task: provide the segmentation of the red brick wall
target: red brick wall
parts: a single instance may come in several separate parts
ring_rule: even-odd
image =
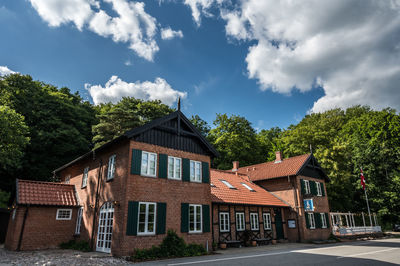
[[[138,149],[151,152],[167,154],[172,156],[206,162],[210,162],[210,157],[134,141],[126,141],[100,153],[96,154],[95,160],[91,157],[73,164],[59,173],[62,182],[70,174],[70,183],[75,185],[77,191],[84,210],[81,232],[81,239],[90,240],[92,230],[95,200],[99,170],[99,160],[103,159],[102,180],[100,187],[99,210],[103,203],[110,201],[118,201],[118,205],[114,207],[114,221],[112,241],[112,255],[130,255],[135,248],[146,248],[160,244],[165,235],[145,236],[126,236],[128,208],[128,201],[167,202],[167,208],[166,229],[173,229],[189,243],[196,243],[205,245],[208,239],[211,246],[211,233],[194,234],[186,233],[180,233],[181,213],[181,203],[202,204],[207,204],[211,206],[211,197],[209,184],[199,183],[193,183],[174,180],[146,177],[130,174],[132,149]],[[104,181],[107,174],[108,157],[116,153],[116,172],[113,180],[109,182]],[[83,171],[86,166],[90,167],[86,189],[81,187]],[[96,215],[94,238],[96,244],[98,215]]]
[[[26,218],[21,245],[21,250],[32,250],[52,248],[58,247],[61,243],[66,242],[72,239],[75,232],[77,208],[59,207],[63,209],[72,209],[72,216],[71,220],[56,220],[57,207],[29,207],[28,214]],[[12,250],[16,250],[17,248],[23,221],[26,210],[26,207],[19,207],[14,221],[10,216],[10,228],[7,233],[6,248]]]
[[[304,179],[324,183],[325,196],[312,196],[314,207],[314,212],[323,213],[329,213],[329,205],[328,198],[326,190],[326,185],[324,180],[301,176],[297,176],[296,184],[298,188],[298,192],[299,202],[301,203],[301,207],[299,212],[302,235],[302,240],[316,240],[327,239],[331,232],[331,228],[321,229],[322,228],[314,229],[306,229],[305,211],[304,213],[303,197],[301,194],[301,190],[300,179]],[[330,215],[328,215],[327,219],[331,226]]]
[[[99,194],[96,219],[95,220],[94,240],[93,244],[96,245],[98,214],[101,207],[105,202],[112,202],[116,201],[122,204],[124,200],[125,192],[125,182],[130,165],[129,156],[129,141],[125,141],[104,150],[100,153],[95,154],[95,157],[91,156],[72,165],[61,171],[58,175],[63,183],[66,177],[70,176],[70,184],[74,184],[79,197],[80,203],[84,208],[82,220],[80,239],[90,241],[92,235],[94,211],[96,199],[95,195],[97,190],[99,174],[101,174],[101,180],[99,188]],[[114,209],[113,244],[120,241],[122,226],[123,222],[120,218],[122,215],[122,208],[116,207]],[[106,182],[109,156],[116,154],[115,171],[114,178]],[[88,178],[86,187],[82,189],[82,180],[84,168],[89,166]],[[102,167],[100,172],[100,161],[102,161]]]
[[[297,216],[295,212],[298,212],[298,221],[296,221],[296,225],[300,230],[300,236],[302,241],[313,240],[327,239],[331,231],[329,228],[325,229],[307,229],[304,213],[303,198],[301,191],[300,179],[310,180],[320,182],[324,184],[325,194],[326,196],[322,197],[316,196],[312,197],[314,202],[315,212],[325,213],[329,213],[329,205],[326,190],[326,185],[324,180],[309,177],[299,176],[290,176],[289,181],[287,177],[258,181],[256,183],[267,190],[272,192],[291,206],[293,211],[286,214],[292,219],[297,219]],[[293,229],[287,228],[288,238],[291,241],[297,241],[299,232],[297,228]]]
[[[154,245],[159,245],[166,235],[142,236],[127,236],[126,233],[128,209],[128,201],[134,201],[161,202],[166,202],[167,206],[166,229],[173,229],[188,243],[196,243],[206,245],[206,241],[211,247],[211,233],[181,233],[181,203],[200,204],[205,204],[209,205],[211,211],[211,194],[209,184],[199,183],[185,182],[178,180],[162,179],[129,174],[125,184],[126,190],[126,198],[124,202],[120,207],[123,211],[123,215],[122,219],[123,223],[121,241],[113,252],[113,254],[120,255],[132,254],[134,248],[148,248]],[[131,141],[130,146],[130,150],[135,149],[152,152],[166,154],[172,156],[210,163],[210,158],[207,156],[176,150],[149,144]],[[131,161],[131,152],[129,155],[129,161]]]

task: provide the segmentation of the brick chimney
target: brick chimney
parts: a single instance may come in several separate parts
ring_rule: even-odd
[[[276,156],[275,163],[280,163],[282,160],[281,152],[279,151],[277,151],[275,152]]]
[[[239,161],[233,161],[233,166],[232,171],[234,171],[234,172],[238,170],[239,166]]]

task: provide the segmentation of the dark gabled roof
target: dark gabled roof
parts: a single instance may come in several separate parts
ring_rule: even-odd
[[[74,185],[58,183],[37,181],[25,180],[21,180],[17,179],[17,195],[16,200],[17,204],[24,205],[35,205],[58,206],[79,206],[78,200],[76,196],[75,189]]]
[[[79,161],[90,156],[94,153],[96,153],[112,145],[125,139],[130,139],[134,138],[139,135],[154,128],[179,134],[194,137],[198,139],[199,141],[206,149],[211,156],[215,157],[219,156],[218,152],[215,149],[201,134],[197,129],[182,112],[179,110],[162,117],[154,120],[142,126],[137,127],[127,131],[122,135],[87,153],[60,167],[54,170],[54,173],[58,172],[78,161]],[[176,129],[164,126],[162,125],[167,122],[174,119],[178,119],[178,128]],[[181,129],[181,121],[190,131]]]
[[[283,159],[282,161],[278,162],[273,161],[254,165],[239,168],[238,171],[239,173],[248,175],[251,181],[256,181],[284,177],[296,175],[301,175],[304,169],[309,165],[314,165],[314,168],[317,169],[326,180],[330,180],[328,178],[322,169],[318,164],[315,158],[312,154],[306,154]]]

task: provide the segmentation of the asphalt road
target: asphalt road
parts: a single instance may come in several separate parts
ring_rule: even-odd
[[[198,257],[176,259],[141,263],[136,265],[167,265],[171,266],[186,265],[205,265],[209,266],[216,265],[243,265],[247,266],[254,265],[346,265],[400,265],[400,238],[352,242],[324,245],[306,245],[302,244],[272,248],[267,246],[261,249],[247,248],[242,248],[236,252],[232,248],[227,254],[214,255]]]

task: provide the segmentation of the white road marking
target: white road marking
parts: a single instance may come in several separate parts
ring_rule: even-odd
[[[190,262],[176,263],[172,264],[168,264],[168,266],[183,265],[193,264],[206,263],[221,261],[231,260],[240,259],[250,258],[267,256],[278,255],[287,254],[293,252],[291,251],[287,251],[285,252],[280,252],[264,254],[258,254],[254,255],[242,256],[226,258],[216,259],[208,260],[196,261]]]
[[[400,248],[391,248],[387,249],[375,251],[366,252],[362,253],[347,255],[336,258],[339,259],[350,257],[355,257],[364,255],[373,254],[377,253],[384,252],[392,250],[398,249]]]

